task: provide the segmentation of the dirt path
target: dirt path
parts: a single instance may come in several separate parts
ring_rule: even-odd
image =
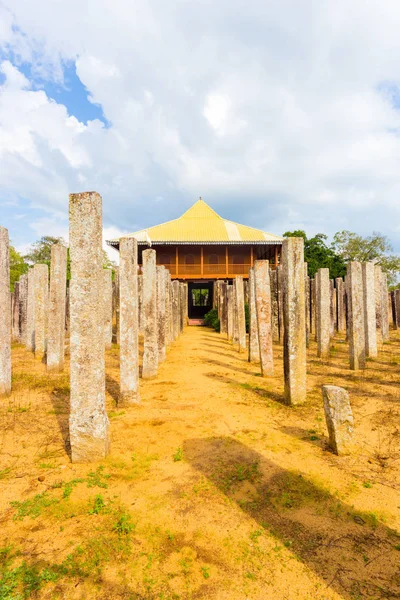
[[[40,598],[226,599],[344,599],[400,597],[400,539],[393,530],[400,527],[399,337],[395,337],[361,375],[348,371],[347,345],[337,339],[329,363],[317,360],[313,341],[308,356],[308,402],[304,407],[290,408],[283,404],[282,347],[275,345],[276,376],[266,379],[220,335],[208,329],[190,327],[170,349],[156,379],[141,382],[141,406],[126,410],[116,408],[119,363],[117,347],[107,353],[107,398],[111,427],[112,448],[110,457],[98,466],[71,465],[63,443],[67,436],[68,402],[68,373],[50,376],[23,348],[15,347],[14,394],[1,411],[0,509],[2,546],[13,543],[3,562],[16,581],[14,591],[23,587],[21,564],[36,584],[36,593]],[[328,451],[320,390],[322,382],[341,385],[350,391],[356,422],[357,453],[353,456],[337,458]]]

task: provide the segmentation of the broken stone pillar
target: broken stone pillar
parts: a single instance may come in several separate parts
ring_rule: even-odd
[[[254,263],[254,277],[255,299],[257,321],[259,352],[259,357],[262,377],[273,375],[274,368],[273,363],[272,335],[271,320],[271,294],[269,272],[269,264],[267,260],[256,260]]]
[[[49,305],[49,287],[48,282],[49,276],[47,264],[35,264],[33,268],[35,273],[34,280],[34,310],[35,314],[34,323],[34,346],[35,358],[42,361],[47,351],[47,321]]]
[[[281,265],[276,268],[277,297],[278,305],[278,312],[279,334],[279,342],[283,344],[284,332],[284,324],[283,301],[283,270]]]
[[[227,319],[228,317],[227,326],[227,333],[228,341],[232,342],[233,334],[233,286],[228,284],[227,289]]]
[[[316,298],[317,302],[317,342],[318,346],[317,353],[318,357],[325,359],[329,358],[330,348],[331,326],[331,287],[328,268],[322,268],[318,270]]]
[[[21,338],[20,337],[20,306],[19,291],[20,293],[19,286],[19,282],[15,282],[14,287],[13,303],[12,312],[12,336],[13,340],[19,342]]]
[[[329,444],[336,455],[345,455],[351,453],[353,446],[353,441],[354,421],[348,392],[344,389],[333,385],[322,385],[322,391],[325,415],[329,436]]]
[[[106,349],[110,349],[112,346],[112,273],[111,269],[103,269],[103,288],[102,292],[104,307],[104,340]]]
[[[109,423],[105,407],[104,319],[104,309],[103,290],[104,286],[102,242],[102,198],[96,191],[70,195],[70,248],[71,270],[70,293],[70,431],[71,454],[73,462],[89,462],[103,459],[109,452]]]
[[[113,289],[113,329],[115,326],[115,335],[113,335],[113,340],[116,344],[120,344],[120,291],[119,272],[119,268],[115,268],[114,274]]]
[[[286,402],[290,405],[298,404],[306,401],[306,345],[305,320],[304,260],[304,238],[289,237],[284,240],[282,246],[283,288],[284,334],[284,364],[285,394]]]
[[[140,402],[139,387],[139,330],[138,321],[139,317],[138,294],[138,252],[137,239],[130,237],[121,237],[120,244],[119,289],[118,293],[119,301],[119,316],[120,370],[120,395],[118,404],[122,406],[128,406]]]
[[[165,272],[166,270],[164,266],[156,266],[157,286],[157,310],[158,332],[158,359],[159,363],[165,361],[166,357],[166,287]]]
[[[8,396],[11,392],[11,346],[12,326],[10,280],[10,260],[9,239],[8,230],[0,225],[0,396]]]
[[[381,288],[380,288],[382,299],[382,321],[381,319],[382,337],[384,342],[390,340],[389,315],[388,292],[387,273],[382,272],[381,283]]]
[[[335,334],[336,326],[336,303],[337,305],[336,296],[336,291],[334,285],[334,281],[332,278],[330,281],[330,334],[332,338]]]
[[[371,262],[362,262],[362,269],[363,293],[364,313],[365,347],[366,357],[371,357],[373,358],[377,356],[376,319],[375,279],[375,265]]]
[[[143,305],[144,327],[144,345],[142,375],[143,378],[147,378],[156,377],[158,370],[158,341],[157,288],[156,265],[156,251],[151,249],[143,251],[142,255],[143,265]]]
[[[51,248],[50,283],[48,318],[47,353],[47,369],[51,371],[62,371],[64,367],[65,337],[66,286],[67,268],[67,248],[60,244],[53,244]]]
[[[305,289],[305,312],[306,334],[306,347],[309,348],[310,332],[310,278],[308,275],[308,263],[304,262],[304,277],[305,283],[304,281]]]
[[[237,321],[238,341],[238,352],[246,352],[246,331],[245,316],[244,295],[243,276],[236,276],[236,317]]]
[[[361,263],[354,261],[348,264],[346,280],[348,307],[348,327],[350,366],[351,370],[357,370],[365,367],[365,335],[364,316],[363,287]]]
[[[225,282],[221,282],[220,291],[220,333],[227,336],[227,324],[228,311],[227,300],[227,285]]]
[[[250,318],[249,331],[249,353],[248,358],[249,362],[259,362],[260,358],[259,342],[258,337],[258,330],[256,309],[255,290],[254,271],[254,267],[249,268],[249,314]],[[229,334],[228,337],[229,340]]]
[[[34,304],[35,294],[34,284],[35,272],[33,268],[30,268],[27,275],[27,311],[26,334],[26,346],[27,350],[34,352],[35,348],[35,308]]]
[[[337,294],[337,328],[338,332],[343,334],[346,333],[346,325],[345,302],[345,297],[344,284],[343,279],[340,277],[335,279]]]
[[[179,337],[180,329],[180,286],[178,280],[174,280],[172,283],[172,307],[173,329],[173,337],[174,341]]]
[[[20,339],[21,343],[26,344],[26,335],[27,313],[28,284],[28,278],[27,274],[23,274],[25,275],[21,275],[19,282],[19,306],[20,324],[19,328],[20,332]]]
[[[273,341],[279,342],[279,309],[278,298],[277,275],[277,270],[269,270],[270,276],[271,300],[271,317],[272,337]],[[249,289],[250,287],[250,280],[249,282]]]

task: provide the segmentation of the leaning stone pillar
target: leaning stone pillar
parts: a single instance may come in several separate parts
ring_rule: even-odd
[[[158,370],[158,337],[157,292],[156,269],[156,251],[151,249],[143,251],[142,255],[143,259],[143,305],[144,327],[144,345],[142,375],[143,378],[147,378],[156,377]]]
[[[8,230],[0,225],[0,396],[5,396],[11,394],[11,338],[12,332],[10,278],[10,262],[9,239]]]
[[[320,268],[318,272],[317,283],[317,291],[316,295],[317,301],[317,338],[318,348],[317,353],[320,358],[325,359],[329,358],[331,330],[331,287],[328,268]]]
[[[345,389],[331,385],[322,385],[322,391],[325,415],[329,436],[329,444],[333,451],[338,455],[345,455],[351,452],[353,445],[353,438],[354,422],[348,393]]]
[[[51,248],[50,289],[48,320],[47,355],[47,369],[53,371],[62,371],[64,367],[65,332],[66,292],[67,262],[67,248],[61,244],[54,244]]]
[[[47,321],[49,305],[48,267],[48,264],[35,264],[33,268],[35,273],[34,280],[34,300],[35,312],[34,327],[35,335],[34,334],[35,359],[43,360],[47,350]]]
[[[180,286],[178,280],[174,280],[172,283],[172,307],[173,329],[173,338],[174,342],[179,336],[180,330]]]
[[[112,346],[112,273],[111,269],[103,269],[103,287],[102,294],[103,298],[104,314],[103,318],[104,320],[104,340],[106,349],[110,349]]]
[[[362,269],[363,292],[364,316],[365,346],[366,357],[370,357],[373,358],[377,356],[376,319],[375,285],[375,265],[371,262],[362,262]]]
[[[259,357],[261,369],[261,373],[263,377],[273,375],[273,364],[272,335],[271,320],[271,294],[269,274],[269,264],[267,260],[256,260],[254,263],[254,278],[255,298],[257,321],[259,352]]]
[[[20,292],[20,286],[19,282],[15,282],[14,287],[13,305],[12,316],[12,336],[13,340],[19,342],[21,338],[20,335],[20,298],[19,300]]]
[[[364,316],[362,272],[361,263],[355,261],[348,263],[346,281],[348,304],[348,327],[350,366],[351,370],[357,370],[365,367],[365,335]]]
[[[306,398],[306,347],[305,324],[304,260],[304,238],[289,237],[283,241],[282,250],[283,279],[284,289],[283,298],[284,320],[284,362],[285,396],[288,405],[303,403]]]
[[[34,303],[35,297],[34,280],[35,276],[35,272],[33,268],[30,268],[27,275],[27,312],[26,335],[26,340],[25,342],[27,350],[34,352],[35,348],[35,307]]]
[[[246,333],[245,316],[244,295],[243,276],[236,276],[236,312],[238,335],[238,348],[239,352],[246,352]]]
[[[220,333],[227,336],[227,318],[228,314],[227,299],[227,286],[226,282],[221,282],[220,289]]]
[[[70,405],[70,437],[72,462],[88,462],[100,460],[106,456],[109,450],[109,423],[105,407],[104,321],[102,249],[102,198],[96,191],[70,195],[70,247],[71,269],[70,294],[70,380],[71,384]]]
[[[384,342],[390,340],[389,317],[388,292],[387,273],[382,273],[381,282],[381,286],[380,290],[382,298],[381,304],[382,306],[382,318],[381,322],[382,332],[382,337]]]
[[[249,354],[248,358],[249,362],[259,362],[260,358],[260,354],[258,334],[257,317],[256,309],[254,267],[249,268],[249,313],[250,317],[249,332]]]
[[[165,361],[166,357],[166,291],[165,272],[166,270],[164,266],[156,266],[157,286],[157,311],[158,333],[158,359],[159,363]]]
[[[28,284],[28,274],[23,274],[25,275],[21,275],[19,282],[19,298],[20,330],[20,339],[21,343],[26,344],[26,335],[27,313]]]
[[[343,279],[340,277],[335,279],[337,294],[337,327],[338,333],[342,333],[342,334],[346,333],[346,325],[345,302],[345,295],[344,284]]]
[[[120,395],[118,404],[124,406],[140,403],[139,388],[139,356],[138,299],[138,256],[137,239],[130,237],[121,237],[120,242],[120,261],[118,282],[119,286],[118,296],[119,300],[119,316],[120,364]]]
[[[233,286],[228,284],[227,289],[227,312],[228,316],[227,333],[228,341],[232,342],[233,336],[233,302],[234,304],[233,295]]]

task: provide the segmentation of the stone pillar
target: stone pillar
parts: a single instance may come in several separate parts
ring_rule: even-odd
[[[319,304],[319,274],[318,270],[315,274],[314,279],[315,304],[315,340],[318,344],[319,328],[318,324],[319,314],[318,306]]]
[[[67,267],[67,248],[60,244],[53,244],[51,248],[50,287],[48,322],[47,351],[47,369],[53,371],[62,371],[64,367],[65,338],[66,287]]]
[[[375,301],[376,332],[376,338],[377,346],[381,347],[383,341],[382,330],[382,278],[382,270],[380,265],[374,264],[374,279]]]
[[[337,294],[337,328],[338,332],[343,334],[346,333],[346,324],[345,303],[345,299],[344,284],[343,279],[339,277],[335,279]]]
[[[173,340],[172,321],[172,300],[171,296],[172,292],[171,287],[171,278],[169,270],[166,268],[164,271],[165,300],[165,312],[166,334],[166,343],[167,347]]]
[[[400,289],[396,289],[395,291],[394,289],[394,301],[395,311],[396,323],[397,327],[395,328],[400,328]]]
[[[156,263],[156,251],[151,249],[143,251],[142,255],[143,259],[143,305],[144,327],[144,349],[143,358],[142,377],[147,378],[156,377],[158,370],[158,331],[157,298]]]
[[[237,293],[236,289],[237,285],[236,278],[234,278],[232,288],[233,288],[232,297],[232,326],[233,324],[232,331],[232,342],[234,346],[238,345],[239,341],[238,323],[237,312]]]
[[[66,291],[65,304],[66,305],[65,310],[65,331],[68,332],[70,331],[70,287],[68,286]]]
[[[100,460],[109,453],[109,423],[105,407],[104,325],[102,230],[102,198],[96,191],[70,195],[70,247],[71,269],[70,294],[70,378],[71,382],[70,407],[70,437],[72,462],[88,462]]]
[[[284,332],[284,322],[283,299],[283,270],[281,265],[276,268],[277,293],[278,305],[279,329],[279,342],[283,344]]]
[[[221,282],[220,291],[220,333],[227,336],[227,320],[228,316],[227,295],[227,286],[226,282]]]
[[[279,310],[278,297],[278,293],[277,270],[270,270],[270,277],[271,299],[271,317],[272,337],[273,341],[279,342]],[[250,279],[249,281],[249,288],[250,286]]]
[[[382,273],[381,282],[381,286],[380,290],[382,298],[381,305],[382,303],[382,321],[381,319],[382,337],[384,342],[390,340],[389,315],[388,294],[387,273]]]
[[[20,326],[19,325],[20,333],[20,339],[21,343],[26,344],[26,336],[27,314],[27,309],[28,287],[28,276],[29,275],[25,274],[21,276],[19,282],[19,304]]]
[[[27,312],[26,335],[26,341],[25,341],[27,350],[34,352],[35,348],[35,304],[34,306],[35,295],[34,284],[35,272],[33,268],[29,268],[27,276]]]
[[[336,328],[336,308],[337,304],[336,297],[336,291],[334,285],[334,281],[332,278],[330,281],[330,333],[331,337],[334,337]]]
[[[47,350],[47,323],[49,304],[49,299],[48,264],[35,264],[33,268],[35,273],[34,280],[34,303],[35,309],[34,329],[35,333],[34,337],[35,359],[43,360]]]
[[[395,291],[391,291],[390,294],[390,301],[392,317],[393,327],[396,331],[398,327],[397,322],[396,300],[396,298]]]
[[[345,455],[351,452],[353,445],[353,439],[354,421],[348,393],[345,389],[331,385],[322,385],[322,391],[325,415],[329,436],[329,443],[333,451],[338,455]]]
[[[315,332],[316,328],[315,319],[316,319],[315,314],[316,309],[315,294],[315,279],[310,279],[310,336],[311,338],[311,333],[313,333],[315,338]]]
[[[365,336],[365,347],[366,357],[371,357],[373,358],[377,356],[376,319],[375,279],[375,265],[371,262],[362,262],[362,269],[363,293],[364,326]]]
[[[282,246],[282,258],[284,291],[283,296],[284,322],[284,363],[285,395],[286,401],[289,405],[303,403],[306,399],[306,348],[305,325],[305,301],[304,278],[304,238],[289,237],[284,240]]]
[[[180,286],[178,280],[174,280],[172,283],[172,307],[173,329],[173,338],[174,342],[179,336],[180,330]]]
[[[166,357],[166,287],[165,272],[166,270],[164,266],[156,266],[157,286],[157,312],[158,334],[158,359],[159,363],[165,361]]]
[[[233,300],[233,286],[228,284],[227,289],[227,319],[228,317],[227,326],[227,333],[228,341],[232,342],[233,336]]]
[[[112,273],[111,269],[103,269],[103,288],[102,292],[104,311],[104,340],[106,349],[110,349],[112,346]]]
[[[329,358],[331,330],[331,287],[328,268],[322,268],[318,270],[316,300],[317,298],[317,342],[318,346],[317,353],[318,357],[325,359]]]
[[[309,348],[310,332],[310,278],[308,275],[308,263],[304,262],[304,275],[305,297],[305,313],[306,335],[306,347]]]
[[[255,290],[254,271],[254,267],[249,268],[249,312],[250,316],[249,335],[249,353],[248,358],[249,362],[259,362],[260,358],[260,354],[258,334],[257,318],[256,309]]]
[[[120,395],[118,404],[124,406],[140,403],[139,386],[139,333],[138,320],[139,316],[138,295],[138,252],[137,239],[130,237],[121,237],[120,242],[120,262],[118,282],[119,286],[118,296],[119,300],[119,310],[120,370]]]
[[[179,290],[180,300],[180,332],[183,332],[184,326],[186,325],[185,310],[186,301],[185,300],[186,287],[184,283],[180,282]]]
[[[354,261],[348,264],[346,280],[347,286],[348,310],[348,333],[349,339],[350,369],[355,370],[365,368],[365,335],[364,316],[362,272],[361,263]]]
[[[246,352],[246,335],[245,314],[244,299],[244,295],[243,276],[236,276],[236,312],[238,335],[238,348],[239,352]]]
[[[9,239],[8,230],[0,225],[0,396],[8,396],[11,392],[11,346],[12,326],[10,280],[10,262]]]
[[[115,268],[114,274],[113,289],[113,329],[115,326],[115,335],[113,336],[113,340],[116,344],[120,344],[120,281],[119,268]],[[136,275],[137,278],[137,272]],[[136,299],[137,302],[137,296]]]
[[[273,363],[272,337],[271,318],[271,294],[269,272],[269,264],[267,260],[256,260],[254,263],[254,277],[255,299],[257,321],[259,352],[259,357],[261,369],[261,373],[263,377],[273,375],[274,368]]]
[[[18,342],[21,340],[20,333],[20,301],[19,297],[20,289],[19,290],[20,285],[19,282],[15,282],[14,287],[13,305],[12,316],[12,336],[13,340]]]
[[[139,325],[139,335],[144,335],[144,327],[143,304],[143,275],[139,273],[138,278],[138,303]]]
[[[249,304],[249,287],[248,280],[244,280],[244,302],[245,304]]]

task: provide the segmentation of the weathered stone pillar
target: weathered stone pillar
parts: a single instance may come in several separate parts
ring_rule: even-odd
[[[388,294],[387,273],[382,272],[381,283],[381,288],[380,288],[382,299],[381,303],[382,305],[382,318],[381,322],[382,332],[382,337],[384,342],[390,340],[389,315]]]
[[[68,332],[70,331],[70,287],[68,286],[66,291],[65,304],[65,331]]]
[[[316,279],[317,283],[316,299],[317,301],[317,338],[318,348],[317,353],[320,358],[325,359],[329,358],[330,348],[331,326],[331,287],[328,268],[320,268]]]
[[[20,326],[19,325],[20,332],[20,339],[21,343],[26,344],[26,336],[27,314],[28,285],[28,276],[28,274],[21,275],[19,282],[19,304]]]
[[[347,286],[348,310],[348,329],[350,362],[350,368],[354,370],[365,368],[365,335],[364,316],[363,295],[362,272],[361,263],[354,261],[348,264],[346,280]]]
[[[120,281],[119,268],[115,268],[114,274],[113,289],[113,328],[115,323],[115,335],[113,335],[113,340],[116,344],[120,344]],[[137,278],[137,272],[136,275]]]
[[[67,266],[67,248],[60,244],[53,244],[51,248],[50,287],[48,315],[47,356],[47,369],[51,371],[62,371],[64,367],[65,337],[66,288]]]
[[[14,287],[13,305],[12,316],[12,336],[13,340],[19,342],[21,338],[20,335],[20,301],[19,297],[20,293],[20,286],[19,282],[15,282]]]
[[[284,334],[284,322],[283,299],[283,269],[281,265],[276,268],[277,293],[278,306],[279,328],[279,342],[283,344]]]
[[[336,326],[336,291],[334,285],[334,281],[332,278],[330,281],[330,335],[332,338],[335,334]]]
[[[333,451],[338,455],[342,455],[349,454],[353,447],[353,439],[354,421],[348,392],[344,389],[333,385],[322,385],[322,391],[325,415],[329,436],[329,443]]]
[[[396,331],[398,328],[397,319],[396,300],[396,296],[395,291],[391,291],[390,294],[390,300],[392,317],[393,327]]]
[[[228,284],[227,289],[227,315],[228,319],[227,330],[228,341],[232,342],[233,336],[233,311],[234,305],[233,307],[234,302],[233,297],[233,286]]]
[[[236,312],[238,335],[238,348],[239,352],[246,352],[246,333],[245,316],[244,297],[243,276],[236,276]]]
[[[11,340],[12,332],[10,278],[10,260],[9,239],[8,230],[0,225],[0,396],[5,396],[11,394]]]
[[[156,377],[158,370],[158,331],[157,298],[156,263],[156,251],[151,249],[143,250],[143,305],[144,327],[144,349],[143,358],[142,377],[147,378]]]
[[[304,262],[304,275],[305,297],[305,313],[306,335],[306,347],[309,348],[310,332],[310,278],[308,275],[308,263]]]
[[[180,330],[180,286],[178,280],[174,280],[172,283],[172,307],[173,329],[173,338],[174,342],[179,336]]]
[[[249,289],[248,280],[244,280],[244,302],[245,304],[249,304]]]
[[[137,239],[130,237],[121,237],[120,242],[119,293],[119,325],[120,331],[119,335],[120,345],[120,395],[118,404],[124,406],[140,403],[139,386],[139,330],[138,321],[139,317],[138,294],[138,254]]]
[[[400,328],[400,289],[396,289],[394,292],[394,298],[395,312],[396,322],[397,328]]]
[[[164,275],[166,290],[166,310],[165,308],[166,316],[166,333],[167,337],[166,341],[167,345],[171,344],[173,340],[173,330],[172,307],[172,291],[171,276],[169,270],[165,269]]]
[[[283,296],[284,322],[284,361],[285,397],[288,404],[298,404],[304,402],[306,398],[306,347],[305,324],[305,301],[304,278],[304,238],[289,237],[284,240],[282,246],[282,258],[284,291]]]
[[[166,289],[165,272],[166,270],[164,266],[156,266],[157,286],[157,312],[158,334],[158,359],[159,363],[165,361],[166,357]]]
[[[227,295],[227,285],[225,282],[221,282],[220,291],[220,333],[227,336],[227,320],[228,316]]]
[[[139,328],[139,335],[144,335],[144,327],[143,304],[143,275],[139,273],[138,278],[138,300]]]
[[[72,462],[87,462],[100,460],[107,455],[109,448],[109,423],[105,407],[104,325],[104,309],[103,290],[104,280],[102,262],[102,198],[96,191],[70,195],[70,247],[71,269],[70,294],[70,355],[71,359],[70,430]]]
[[[269,270],[270,276],[271,300],[271,319],[272,337],[273,341],[279,342],[279,310],[278,297],[278,293],[277,270]],[[249,290],[250,288],[250,280],[249,282]]]
[[[315,338],[315,327],[316,329],[315,320],[316,303],[315,300],[315,281],[314,279],[310,279],[310,339],[311,337],[311,333],[313,333]]]
[[[34,352],[35,348],[35,307],[34,303],[35,297],[35,288],[34,284],[35,272],[33,268],[30,268],[27,275],[27,312],[26,335],[26,346],[27,350]]]
[[[256,260],[254,263],[254,278],[255,298],[257,321],[259,352],[259,357],[261,369],[261,373],[263,377],[273,375],[273,364],[272,335],[271,320],[271,294],[269,274],[269,264],[267,260]]]
[[[249,353],[248,358],[249,362],[259,362],[260,358],[260,354],[258,334],[258,330],[256,309],[255,290],[254,271],[254,267],[249,268],[249,311],[250,315],[249,336]],[[229,333],[228,336],[229,339]]]
[[[34,280],[34,294],[35,318],[34,323],[35,339],[34,343],[35,359],[43,360],[47,350],[47,321],[49,305],[49,301],[48,264],[35,264],[33,268],[35,273]]]
[[[377,346],[380,347],[383,341],[382,330],[382,270],[380,265],[374,264],[374,279],[375,301],[376,330],[376,338]]]
[[[104,340],[106,349],[110,349],[112,346],[112,273],[111,269],[103,269],[103,288],[102,292],[104,307]]]
[[[345,302],[345,297],[344,284],[343,279],[340,277],[335,279],[337,294],[337,329],[339,333],[346,333],[346,325]]]
[[[363,293],[363,299],[365,342],[365,347],[366,357],[376,357],[378,353],[377,350],[376,327],[376,313],[375,290],[375,265],[371,262],[362,262],[362,269]]]
[[[180,332],[183,332],[184,327],[186,324],[185,311],[186,299],[185,301],[186,288],[185,284],[182,282],[180,282],[179,292],[180,298]]]
[[[237,312],[237,293],[236,289],[237,285],[236,278],[234,278],[232,288],[233,288],[232,297],[232,326],[233,324],[232,333],[232,342],[234,346],[238,345],[239,341],[238,321]]]

